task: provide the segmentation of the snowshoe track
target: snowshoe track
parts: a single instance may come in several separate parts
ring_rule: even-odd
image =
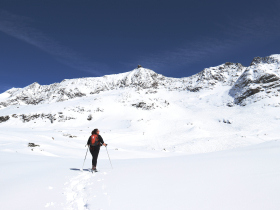
[[[65,210],[90,210],[109,209],[111,201],[110,197],[106,191],[106,183],[105,185],[106,172],[102,172],[94,173],[83,171],[85,172],[79,172],[79,175],[72,178],[70,178],[69,182],[64,183],[66,186],[64,194],[66,195],[67,202],[66,203]]]

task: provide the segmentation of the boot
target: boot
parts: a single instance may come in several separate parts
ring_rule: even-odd
[[[97,170],[95,166],[92,166],[92,171],[97,172]]]

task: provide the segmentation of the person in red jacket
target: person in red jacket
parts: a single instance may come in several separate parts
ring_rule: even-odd
[[[102,145],[106,146],[108,145],[104,143],[103,138],[99,135],[100,131],[98,129],[94,129],[92,132],[92,134],[89,138],[87,144],[90,150],[91,156],[92,154],[92,169],[93,171],[97,171],[96,167],[97,165],[97,161],[99,153],[100,147]]]

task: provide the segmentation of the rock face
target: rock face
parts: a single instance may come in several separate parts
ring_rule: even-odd
[[[280,54],[262,58],[258,57],[254,59],[249,67],[245,67],[238,63],[232,63],[228,62],[219,66],[207,68],[195,75],[183,78],[174,78],[166,77],[153,71],[140,66],[132,71],[124,73],[99,77],[85,78],[64,80],[60,83],[56,83],[49,85],[41,85],[34,83],[24,88],[12,88],[4,93],[9,96],[0,101],[0,108],[7,107],[13,105],[33,105],[66,101],[74,98],[88,96],[94,94],[98,94],[102,91],[107,91],[128,88],[135,91],[142,90],[146,90],[146,93],[156,93],[158,89],[164,89],[168,91],[175,91],[198,92],[202,90],[211,90],[221,86],[227,86],[231,87],[229,94],[233,100],[230,104],[244,105],[261,99],[265,97],[278,96],[280,71],[279,73]],[[152,109],[152,105],[139,104],[135,104],[134,107],[145,109]]]
[[[47,114],[41,113],[43,114],[39,114],[35,113],[37,114],[30,114],[28,115],[24,114],[18,115],[14,114],[10,116],[13,118],[19,118],[24,123],[36,120],[37,119],[48,120],[52,123],[57,120],[59,122],[65,122],[67,120],[71,120],[76,118],[65,116],[61,113],[55,114]],[[11,118],[8,116],[0,116],[0,122],[4,122],[9,120]]]
[[[0,116],[0,123],[8,121],[10,118],[9,116]]]
[[[280,55],[273,55],[271,56],[262,58],[258,57],[254,58],[250,66],[246,68],[244,72],[239,78],[229,92],[229,93],[234,99],[234,104],[245,105],[251,102],[255,102],[267,97],[278,96],[280,89]]]

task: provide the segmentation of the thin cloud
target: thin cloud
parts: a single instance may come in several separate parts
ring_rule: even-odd
[[[223,40],[214,39],[209,38],[193,43],[185,44],[184,46],[175,49],[171,51],[166,51],[158,53],[151,54],[141,57],[137,58],[137,63],[140,63],[141,65],[148,66],[152,68],[159,69],[169,67],[182,67],[187,66],[190,64],[195,63],[202,60],[212,56],[215,54],[227,51],[233,44],[230,42]]]
[[[0,31],[18,39],[35,46],[43,51],[44,51],[53,56],[57,60],[62,63],[67,65],[75,69],[91,73],[98,75],[101,75],[101,71],[107,70],[107,66],[99,63],[88,60],[78,53],[72,50],[60,45],[60,44],[53,40],[43,33],[30,26],[30,23],[32,23],[32,19],[20,16],[4,11],[0,11]]]
[[[211,58],[215,56],[222,56],[226,53],[238,50],[242,46],[251,46],[252,43],[261,44],[266,43],[272,39],[277,39],[280,35],[280,26],[279,24],[280,16],[279,14],[270,17],[254,16],[252,15],[242,19],[228,19],[228,24],[225,26],[220,26],[219,34],[224,38],[208,37],[201,37],[195,42],[182,44],[182,47],[157,53],[153,53],[138,57],[135,61],[128,65],[139,63],[144,66],[144,65],[154,69],[185,67],[191,64],[196,63],[204,59]]]
[[[224,33],[233,39],[234,38],[238,38],[238,40],[244,42],[260,40],[260,41],[265,40],[269,38],[274,38],[279,36],[280,28],[279,24],[276,23],[278,23],[280,19],[280,15],[272,15],[268,17],[266,16],[262,16],[259,14],[256,16],[250,15],[245,18],[241,20],[231,19],[229,19],[229,24],[228,22],[227,28],[223,27],[224,31]]]

